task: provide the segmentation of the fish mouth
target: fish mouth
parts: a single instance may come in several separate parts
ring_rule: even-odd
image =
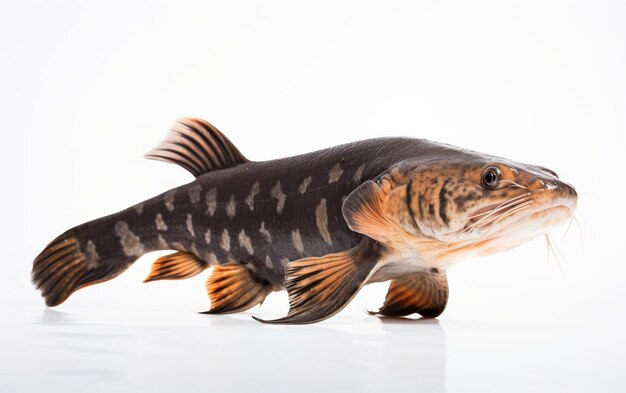
[[[516,216],[518,212],[522,212],[528,209],[535,201],[532,199],[530,194],[524,194],[505,202],[495,203],[480,208],[472,212],[469,219],[463,229],[464,231],[476,226],[481,227],[500,222],[501,220],[509,217]],[[481,222],[485,222],[482,225]]]
[[[555,227],[568,221],[572,216],[574,212],[571,205],[559,203],[553,205],[540,207],[533,209],[524,209],[507,217],[504,221],[499,224],[500,228],[493,228],[492,235],[486,237],[479,242],[477,246],[483,245],[496,246],[500,243],[504,249],[509,249],[550,231]]]
[[[542,221],[546,231],[572,217],[574,210],[571,205],[563,204],[558,204],[546,207],[520,215],[517,219],[523,220],[538,221]]]
[[[476,226],[484,227],[493,224],[501,224],[512,221],[511,219],[518,221],[529,219],[539,219],[557,212],[567,213],[567,219],[576,211],[577,197],[550,197],[544,194],[530,194],[520,195],[508,201],[500,203],[494,203],[475,210],[470,217],[463,229]],[[486,221],[482,226],[478,221]]]
[[[461,259],[474,256],[489,255],[509,250],[548,232],[555,227],[566,222],[573,214],[572,204],[558,203],[539,207],[529,206],[506,216],[503,220],[495,222],[483,229],[485,233],[459,241],[444,253],[438,255],[437,258],[443,265],[447,266]]]
[[[547,233],[557,226],[565,223],[573,217],[577,204],[577,194],[571,186],[564,184],[552,188],[548,187],[536,190],[527,189],[523,192],[505,201],[485,201],[487,204],[472,211],[454,231],[442,234],[438,239],[445,245],[434,252],[434,259],[443,266],[449,266],[462,259],[471,257],[489,255],[509,250]]]
[[[493,249],[502,246],[507,249],[512,247],[505,246],[506,244],[517,245],[550,231],[554,227],[569,220],[574,213],[576,202],[569,200],[553,200],[546,203],[528,198],[520,198],[519,200],[505,206],[501,204],[492,204],[476,210],[461,232],[462,233],[472,230],[473,234],[468,233],[468,238],[464,240],[459,240],[459,248],[462,249],[469,244],[471,249]]]

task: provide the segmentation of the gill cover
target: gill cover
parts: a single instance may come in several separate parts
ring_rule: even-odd
[[[401,170],[398,165],[382,175],[376,181],[370,180],[365,182],[348,195],[342,206],[342,212],[348,226],[352,230],[389,245],[395,244],[399,246],[411,241],[411,236],[418,235],[416,225],[407,202],[409,195],[408,185],[411,181],[412,171]]]

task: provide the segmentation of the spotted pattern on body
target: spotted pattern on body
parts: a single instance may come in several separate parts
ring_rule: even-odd
[[[297,251],[301,254],[304,252],[304,247],[300,233],[298,229],[295,230],[291,232],[292,240],[293,245]]]
[[[266,228],[264,220],[263,222],[262,220],[261,225],[259,231],[263,237],[268,243],[272,243],[272,238],[270,233],[268,229]]]
[[[168,228],[161,214],[162,213],[157,213],[155,220],[156,229],[159,231],[167,231]]]
[[[131,231],[127,223],[123,221],[118,221],[115,225],[114,229],[116,234],[120,239],[120,243],[123,249],[124,253],[128,256],[138,257],[144,254],[144,246],[142,243],[140,238]]]
[[[202,187],[200,184],[196,184],[192,186],[191,186],[188,193],[189,199],[192,204],[196,204],[200,202]]]
[[[164,203],[166,207],[167,210],[171,212],[175,210],[175,196],[178,190],[174,189],[169,191],[164,194]]]
[[[260,185],[258,181],[253,184],[253,185],[250,190],[249,194],[246,196],[245,201],[246,204],[250,210],[250,211],[254,211],[254,199],[257,194],[259,194],[260,190]]]
[[[212,217],[214,215],[217,208],[217,189],[215,188],[211,188],[205,195],[205,203],[207,207],[206,214],[208,214]]]
[[[85,257],[87,262],[90,267],[94,267],[97,266],[99,260],[99,256],[97,252],[96,247],[92,240],[89,240],[87,243],[85,253]]]
[[[195,237],[195,233],[193,223],[193,218],[192,214],[187,214],[186,219],[186,226],[187,230],[192,237]]]
[[[144,205],[144,203],[140,203],[134,206],[133,207],[139,216],[140,215],[141,215],[143,211]]]
[[[273,264],[272,260],[270,256],[266,254],[265,261],[265,265],[268,269],[272,269],[273,268]]]
[[[224,229],[221,236],[220,246],[224,251],[229,252],[230,250],[230,237],[228,229]]]
[[[254,253],[254,249],[250,237],[246,234],[244,229],[242,229],[239,234],[238,237],[239,242],[240,246],[244,248],[247,252],[248,254],[253,255]]]
[[[304,194],[311,183],[313,179],[312,176],[307,176],[301,183],[298,187],[298,191],[300,194]]]
[[[226,210],[227,216],[230,219],[234,218],[236,213],[236,203],[235,199],[233,195],[230,195],[229,201],[228,202],[226,206]]]
[[[363,174],[365,166],[364,164],[363,164],[359,166],[355,172],[352,178],[353,182],[357,183],[361,181]]]
[[[286,199],[286,195],[282,190],[280,181],[278,181],[275,186],[271,189],[271,196],[275,199],[277,200],[276,211],[279,214],[281,214],[285,204]]]
[[[333,183],[338,181],[343,173],[343,170],[340,163],[337,163],[332,167],[328,173],[328,184]]]
[[[330,232],[328,226],[328,220],[327,203],[325,198],[322,198],[320,202],[317,206],[315,210],[316,220],[317,227],[321,236],[327,244],[331,245],[332,243]]]
[[[164,238],[162,234],[159,234],[157,239],[157,243],[160,248],[163,249],[169,249],[170,247]]]

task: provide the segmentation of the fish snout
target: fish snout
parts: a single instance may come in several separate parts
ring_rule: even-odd
[[[560,183],[558,187],[561,192],[564,196],[574,200],[577,200],[578,195],[575,189],[571,184],[564,182],[558,182]]]
[[[535,176],[529,179],[528,186],[529,190],[539,197],[545,198],[546,202],[549,200],[555,205],[563,205],[568,207],[572,210],[576,209],[578,195],[574,187],[570,184],[553,177],[545,177]]]

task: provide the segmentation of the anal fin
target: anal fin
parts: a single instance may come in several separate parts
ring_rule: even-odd
[[[222,266],[216,266],[209,277],[206,284],[207,291],[211,302],[211,309],[203,313],[208,314],[220,314],[233,313],[247,310],[264,301],[265,297],[272,291],[272,287],[269,283],[261,281],[254,276],[248,267],[244,265],[224,265]]]
[[[417,313],[426,318],[434,318],[440,315],[445,309],[448,299],[448,285],[445,273],[435,269],[433,269],[392,280],[383,305],[379,311],[371,314],[379,314],[387,316],[394,316],[399,317]]]
[[[329,318],[342,310],[359,291],[374,271],[380,255],[380,247],[366,237],[356,248],[342,252],[330,254],[320,257],[310,257],[287,263],[285,286],[289,295],[290,310],[287,316],[279,319],[268,321],[253,317],[260,322],[276,324],[304,324],[316,322]]]
[[[194,254],[185,252],[176,252],[158,258],[154,263],[148,276],[144,281],[144,283],[152,281],[163,280],[167,279],[168,280],[183,279],[195,276],[210,266],[207,263],[201,260]]]

